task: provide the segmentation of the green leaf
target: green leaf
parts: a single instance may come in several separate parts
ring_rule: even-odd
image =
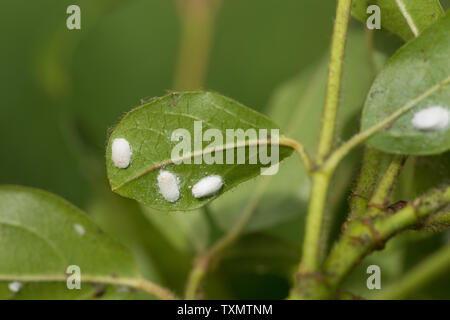
[[[448,56],[450,49],[450,17],[448,13],[443,19],[428,29],[417,38],[408,43],[397,52],[388,62],[374,82],[366,101],[363,111],[362,120],[362,131],[378,123],[403,106],[439,84],[450,76],[450,67]],[[412,119],[417,112],[423,109],[435,106],[439,106],[450,111],[450,85],[444,85],[433,94],[422,100],[411,110],[400,117],[386,130],[375,134],[368,142],[372,146],[385,152],[391,153],[421,155],[436,154],[442,153],[450,148],[450,133],[449,126],[439,129],[428,131],[419,130],[412,125]]]
[[[270,135],[271,129],[280,129],[270,119],[230,99],[215,93],[207,92],[186,92],[184,93],[173,93],[154,100],[129,112],[114,129],[110,137],[107,149],[107,172],[112,189],[120,195],[134,199],[153,208],[164,210],[190,210],[198,208],[241,183],[260,174],[261,168],[268,167],[259,161],[255,164],[249,164],[249,148],[245,146],[245,164],[224,164],[226,151],[223,152],[223,164],[207,164],[203,161],[199,164],[194,164],[199,155],[212,154],[208,146],[212,142],[203,142],[197,147],[194,140],[195,133],[195,123],[202,122],[203,133],[208,129],[219,129],[224,141],[216,141],[216,150],[236,149],[227,144],[226,129],[241,129],[245,131],[249,129],[266,129]],[[161,169],[171,172],[177,176],[180,193],[178,200],[169,203],[160,192],[157,178]],[[210,175],[220,175],[225,183],[218,193],[209,197],[195,198],[192,194],[192,187],[201,179]],[[112,161],[112,143],[117,138],[126,139],[132,148],[132,157],[130,165],[124,169],[117,168]],[[189,150],[184,150],[182,158],[191,162],[190,164],[182,162],[175,164],[172,158],[172,148],[186,141],[191,144]],[[190,135],[190,140],[172,141],[172,135],[177,128],[187,130]],[[283,159],[293,153],[291,148],[280,146],[279,159]],[[260,136],[254,140],[247,139],[246,143],[254,145],[269,144],[271,140],[263,141]],[[237,154],[234,150],[235,163]],[[270,144],[267,150],[271,152]],[[196,139],[202,141],[201,136]],[[239,140],[241,146],[244,141]]]
[[[30,292],[45,292],[45,296],[62,297],[88,297],[96,292],[98,288],[95,283],[126,285],[122,280],[137,281],[141,278],[130,252],[100,229],[81,211],[61,198],[40,190],[15,186],[0,186],[0,281],[5,282],[1,285],[0,292],[5,298],[12,298],[16,295],[26,297],[30,295],[29,290],[37,286],[41,288]],[[69,265],[80,266],[82,290],[78,293],[69,293],[66,287],[66,272]],[[13,294],[5,290],[7,284],[13,281],[21,281],[23,286],[19,293]],[[57,285],[58,289],[52,290]],[[54,284],[59,281],[59,285]]]
[[[369,16],[366,9],[371,5],[378,5],[381,11],[381,23],[383,28],[397,35],[407,42],[422,33],[425,29],[435,23],[444,13],[439,0],[355,0],[352,12],[353,16],[365,24]]]

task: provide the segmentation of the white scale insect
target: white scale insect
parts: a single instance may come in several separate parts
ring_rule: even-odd
[[[19,292],[22,287],[22,283],[18,281],[15,281],[10,283],[9,282],[8,287],[10,291],[15,293]]]
[[[177,176],[169,171],[161,170],[157,178],[158,182],[159,191],[166,200],[170,202],[174,202],[178,200],[180,196],[179,185],[179,180]]]
[[[113,140],[112,147],[112,160],[115,166],[119,168],[123,169],[128,167],[131,161],[132,151],[129,143],[126,139],[122,138],[118,138]]]
[[[449,124],[450,112],[446,109],[440,106],[434,106],[421,110],[415,114],[411,122],[414,128],[419,130],[426,131],[434,131],[443,129]]]
[[[203,178],[192,187],[192,193],[195,198],[200,198],[210,196],[216,194],[222,187],[224,183],[224,182],[221,176],[217,175],[211,175],[204,178]]]
[[[77,234],[81,235],[79,236],[84,236],[86,233],[86,231],[84,227],[80,224],[74,224],[73,227]]]

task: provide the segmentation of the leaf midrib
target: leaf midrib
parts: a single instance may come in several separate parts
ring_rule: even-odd
[[[396,4],[399,9],[400,12],[405,19],[409,28],[415,38],[416,37],[419,35],[419,30],[414,21],[412,17],[408,12],[408,10],[405,3],[404,4],[403,0],[395,0]]]

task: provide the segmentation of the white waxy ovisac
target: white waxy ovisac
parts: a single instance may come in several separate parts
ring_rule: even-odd
[[[112,147],[112,160],[115,166],[119,168],[123,169],[128,167],[131,161],[132,151],[130,145],[126,139],[122,138],[118,138],[113,140]]]
[[[176,175],[168,171],[161,170],[157,178],[159,190],[161,194],[166,200],[170,202],[174,202],[178,200],[180,196],[179,185],[179,180]]]
[[[84,236],[86,232],[85,228],[80,224],[74,224],[73,227],[77,234],[81,235],[79,236]]]
[[[19,292],[22,287],[22,283],[18,281],[15,281],[8,284],[8,286],[9,290],[15,293]]]
[[[211,175],[204,178],[203,178],[192,187],[192,193],[195,198],[200,198],[210,196],[216,194],[222,187],[224,183],[224,182],[221,176],[217,175]]]
[[[450,117],[449,110],[439,106],[434,106],[421,110],[415,114],[412,120],[412,124],[415,129],[426,131],[433,131],[440,130],[446,127],[449,123]]]

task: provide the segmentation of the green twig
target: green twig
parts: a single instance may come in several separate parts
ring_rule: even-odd
[[[324,109],[322,119],[322,125],[319,140],[319,144],[317,152],[317,161],[320,166],[323,160],[329,153],[333,144],[337,113],[343,70],[344,57],[348,27],[351,12],[352,0],[339,0],[337,6],[336,19],[334,24],[334,28],[332,38],[328,76]]]
[[[370,198],[378,180],[379,170],[382,156],[382,152],[370,147],[366,146],[363,158],[363,163],[359,177],[355,188],[352,193],[349,203],[350,209],[349,220],[359,217],[366,211],[368,200]]]
[[[307,218],[306,219],[306,232],[303,244],[302,258],[299,270],[300,273],[308,273],[316,271],[319,266],[319,257],[320,243],[323,220],[323,216],[327,193],[330,180],[330,175],[329,175],[319,171],[312,174],[312,186]]]
[[[343,279],[360,260],[372,250],[383,248],[386,241],[391,237],[401,231],[410,228],[421,225],[422,221],[439,209],[448,205],[450,201],[450,186],[445,187],[447,188],[432,191],[426,195],[411,202],[392,216],[380,217],[372,217],[357,219],[348,223],[345,231],[330,253],[325,262],[323,268],[323,276],[320,280],[315,282],[315,286],[313,291],[308,293],[310,298],[329,298],[334,294]]]
[[[439,232],[447,229],[450,228],[450,208],[447,208],[447,209],[436,213],[425,220],[422,223],[419,227],[421,229],[434,232]]]
[[[185,299],[190,300],[194,300],[198,298],[198,292],[201,285],[208,271],[208,266],[201,260],[200,260],[191,271],[188,277],[188,279],[186,285],[185,295]]]
[[[381,178],[368,204],[370,208],[364,216],[374,216],[381,213],[385,211],[385,206],[390,202],[389,198],[393,189],[398,176],[408,156],[398,155],[394,156],[385,172]]]
[[[352,0],[339,0],[337,6],[336,20],[334,26],[331,48],[326,96],[324,109],[322,119],[322,124],[317,152],[317,166],[321,164],[323,160],[328,154],[332,146],[334,135],[341,83],[343,64],[347,33],[351,10]],[[324,172],[319,170],[312,174],[312,187],[308,212],[301,264],[299,269],[301,273],[305,273],[314,272],[319,267],[319,252],[324,210],[330,178],[333,172]]]

